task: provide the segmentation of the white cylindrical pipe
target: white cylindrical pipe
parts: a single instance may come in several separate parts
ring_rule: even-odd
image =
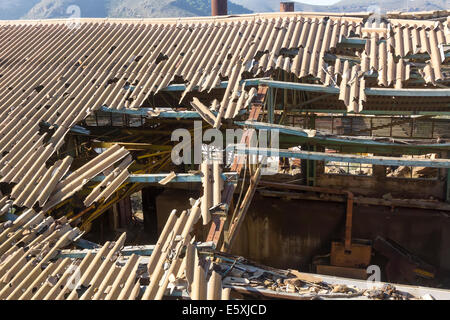
[[[195,255],[194,273],[193,286],[192,285],[191,299],[194,300],[206,300],[207,286],[205,276],[205,272],[203,268],[200,263],[200,258],[199,260],[197,249]]]
[[[222,175],[222,167],[219,161],[217,159],[213,164],[214,185],[213,186],[213,206],[215,206],[221,203],[222,199],[223,182]]]
[[[220,275],[220,274],[213,270],[210,278],[208,283],[207,300],[221,300],[222,286],[222,279]]]

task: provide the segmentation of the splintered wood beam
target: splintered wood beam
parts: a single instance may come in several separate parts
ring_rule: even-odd
[[[245,218],[251,202],[254,196],[256,189],[261,177],[261,167],[258,168],[253,176],[250,181],[250,184],[248,188],[245,196],[240,206],[237,214],[235,219],[231,223],[230,230],[228,234],[228,240],[227,238],[221,250],[225,252],[230,252],[231,250],[239,230],[240,229]]]
[[[222,203],[226,204],[227,210],[222,215],[218,214],[212,214],[212,221],[206,242],[213,242],[216,247],[217,247],[222,236],[229,209],[233,201],[233,196],[237,183],[227,183],[222,193]],[[268,86],[259,86],[257,94],[252,101],[252,105],[248,119],[250,121],[258,121],[262,114],[262,110],[268,90]],[[234,159],[231,169],[232,172],[236,172],[239,176],[243,168],[243,160],[246,156],[238,155]],[[255,131],[246,129],[242,137],[241,143],[248,145],[251,140],[251,135]]]

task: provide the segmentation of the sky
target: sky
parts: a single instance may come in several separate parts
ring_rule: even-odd
[[[298,2],[315,5],[330,5],[334,4],[338,2],[338,0],[299,0],[296,2]]]

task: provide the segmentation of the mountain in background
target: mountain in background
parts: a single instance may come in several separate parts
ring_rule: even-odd
[[[211,11],[211,0],[0,0],[0,20],[27,19],[68,18],[74,13],[67,9],[73,4],[80,8],[81,17],[104,17],[127,18],[136,17],[140,18],[175,17],[209,16]],[[424,11],[450,9],[449,0],[384,0],[380,1],[374,0],[341,0],[334,4],[326,6],[318,5],[312,5],[296,2],[296,11],[337,12],[362,12],[377,6],[381,9],[381,13],[388,11]],[[280,7],[280,0],[228,0],[229,14],[245,14],[255,12],[278,12]]]
[[[450,0],[375,0],[341,0],[332,5],[322,6],[324,5],[313,5],[302,3],[296,0],[295,9],[297,11],[324,12],[363,12],[374,7],[379,6],[381,14],[390,11],[426,11],[450,9]],[[280,7],[280,0],[233,0],[234,2],[243,6],[255,12],[268,12],[279,11]]]
[[[71,16],[71,12],[66,11],[72,5],[77,5],[80,9],[81,17],[89,18],[94,17],[131,18],[132,17],[147,18],[170,17],[179,17],[208,16],[211,12],[211,5],[210,0],[39,0],[20,17],[27,19],[36,19],[63,18]],[[228,6],[230,14],[245,14],[252,13],[252,11],[230,1]]]

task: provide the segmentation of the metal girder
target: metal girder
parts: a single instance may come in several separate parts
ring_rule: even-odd
[[[166,151],[170,151],[173,147],[169,145],[154,145],[146,143],[135,143],[113,142],[100,142],[94,141],[93,143],[92,141],[92,146],[96,148],[109,148],[114,145],[119,145],[126,148],[128,150],[149,150]]]
[[[187,87],[185,84],[173,84],[175,85],[170,85],[166,88],[161,91],[167,91],[171,92],[176,91],[185,91]],[[263,78],[259,79],[251,79],[243,80],[239,83],[242,85],[249,86],[256,86],[258,85],[260,80],[264,79],[268,79],[266,78]],[[228,81],[223,81],[215,88],[218,89],[224,89],[228,87]],[[191,90],[197,90],[200,88],[196,87],[195,87]]]
[[[106,107],[102,107],[99,111],[110,113],[122,114],[135,116],[139,116],[160,119],[202,119],[201,115],[196,111],[181,111],[167,110],[158,112],[153,108],[128,109],[111,109]],[[239,111],[239,115],[245,114],[246,110]],[[212,112],[216,117],[219,112],[212,111]],[[155,112],[160,114],[156,115]]]
[[[151,256],[155,247],[154,245],[146,245],[144,246],[135,246],[125,247],[121,250],[121,254],[124,256],[138,255],[141,256]],[[87,250],[64,250],[59,253],[58,258],[83,259],[89,251]],[[99,251],[100,247],[96,248],[86,248],[96,253]]]
[[[286,139],[286,137],[280,137],[280,142],[289,141],[294,144],[310,143],[327,145],[366,148],[373,148],[378,150],[377,153],[390,152],[397,149],[405,151],[418,151],[413,154],[417,154],[420,150],[425,151],[435,151],[450,150],[450,143],[436,144],[398,144],[386,142],[382,142],[366,139],[353,137],[324,135],[318,132],[315,133],[315,135],[311,135],[311,130],[306,130],[294,127],[270,124],[250,121],[244,122],[236,122],[234,123],[240,126],[247,126],[259,130],[265,130],[272,131],[276,130],[281,134],[291,136],[291,139]]]
[[[411,89],[377,88],[365,88],[365,95],[382,96],[403,96],[410,97],[414,96],[419,97],[450,97],[450,89]],[[338,87],[328,87],[323,85],[317,84],[312,84],[289,82],[270,80],[259,80],[260,84],[273,88],[296,90],[322,93],[339,94],[340,90]]]
[[[75,125],[71,127],[69,131],[72,133],[75,133],[83,135],[90,135],[90,131],[81,126],[77,125]],[[46,122],[42,122],[42,126],[43,125],[49,128],[53,127],[58,128],[58,125],[54,124],[51,124]]]
[[[140,174],[130,175],[126,182],[130,183],[158,183],[169,176],[169,173],[165,174]],[[199,174],[186,174],[177,174],[169,183],[201,183],[202,176]],[[224,173],[223,172],[222,176],[224,180],[234,180],[238,178],[238,174],[234,172]],[[105,178],[103,175],[95,177],[92,181],[95,182],[102,182]]]
[[[364,156],[349,154],[334,154],[321,152],[299,151],[293,151],[282,149],[256,148],[242,148],[236,147],[235,152],[239,154],[282,157],[308,160],[345,162],[356,163],[391,166],[405,166],[420,167],[443,168],[450,168],[450,159],[436,159],[432,160],[422,159],[409,159],[396,157]]]

